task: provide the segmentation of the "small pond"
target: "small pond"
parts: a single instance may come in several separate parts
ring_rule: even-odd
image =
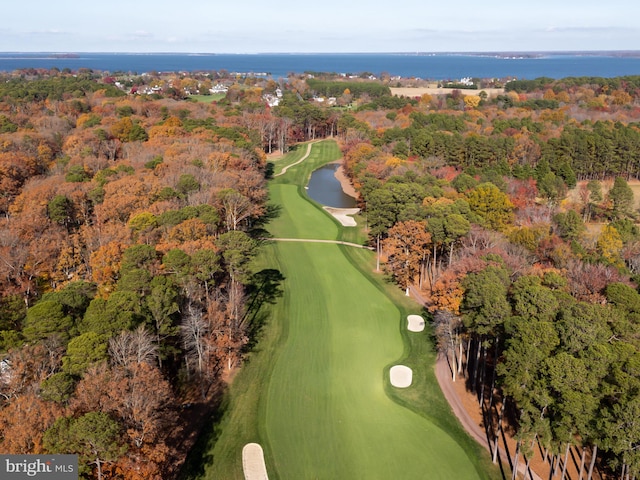
[[[316,170],[312,174],[307,188],[307,192],[310,198],[325,206],[340,208],[352,208],[356,207],[356,199],[343,192],[342,187],[335,174],[340,164],[336,163],[327,164]]]

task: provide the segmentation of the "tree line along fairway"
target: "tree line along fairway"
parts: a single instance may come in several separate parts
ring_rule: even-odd
[[[279,269],[285,279],[282,285],[283,295],[272,308],[267,330],[279,332],[278,339],[266,332],[267,345],[260,345],[231,388],[244,391],[244,395],[234,395],[218,440],[212,451],[213,464],[206,468],[205,478],[243,478],[239,457],[244,443],[257,442],[263,446],[269,479],[294,479],[469,479],[486,478],[455,439],[428,419],[394,402],[387,393],[389,367],[404,357],[405,347],[400,330],[402,311],[353,264],[343,250],[349,247],[323,243],[275,242],[267,247],[269,268]],[[312,169],[340,156],[335,142],[327,141],[314,144],[310,158],[270,184],[271,200],[282,207],[281,215],[267,227],[273,237],[338,239],[339,228],[331,217],[302,196],[303,186]],[[254,382],[254,389],[242,383]],[[433,368],[426,361],[422,368]]]

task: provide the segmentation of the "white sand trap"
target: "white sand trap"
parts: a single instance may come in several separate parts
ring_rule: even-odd
[[[360,208],[344,208],[326,207],[325,205],[324,209],[338,220],[343,226],[352,227],[358,226],[354,218],[350,217],[350,215],[354,215],[360,212]]]
[[[420,332],[424,330],[425,326],[425,321],[421,316],[417,315],[410,315],[407,317],[408,323],[408,330],[412,332]]]
[[[242,453],[243,469],[245,480],[268,480],[268,479],[262,446],[256,443],[249,443],[244,446]]]
[[[390,379],[391,383],[394,387],[401,388],[405,388],[410,386],[412,382],[412,371],[409,367],[402,365],[397,365],[390,368]]]

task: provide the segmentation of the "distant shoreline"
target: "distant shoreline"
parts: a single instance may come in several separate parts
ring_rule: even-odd
[[[340,53],[329,54],[313,53],[248,54],[186,53],[136,53],[10,52],[0,53],[0,72],[59,69],[74,72],[85,69],[112,74],[118,73],[136,75],[147,73],[206,72],[222,72],[246,76],[259,76],[276,79],[287,78],[291,73],[300,75],[320,73],[355,76],[366,73],[377,77],[388,76],[392,79],[401,78],[433,81],[456,81],[463,78],[498,79],[532,79],[542,77],[557,79],[571,77],[618,77],[640,75],[640,51],[528,52],[450,52]]]
[[[503,58],[539,58],[549,56],[585,56],[608,57],[640,57],[640,50],[577,50],[575,51],[432,51],[434,52],[424,51],[357,52],[252,52],[189,52],[183,51],[172,52],[152,51],[148,52],[124,51],[0,51],[0,55],[9,55],[13,58],[23,58],[19,56],[24,54],[24,58],[31,58],[35,55],[46,55],[50,58],[77,58],[82,55],[178,55],[201,56],[236,55],[331,55],[371,55],[428,56],[465,56]]]

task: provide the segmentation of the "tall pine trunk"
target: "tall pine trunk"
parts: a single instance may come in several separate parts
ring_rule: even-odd
[[[520,452],[520,445],[521,441],[519,439],[516,444],[516,449],[514,458],[513,462],[512,479],[512,480],[516,480],[517,476],[518,465]]]
[[[471,386],[471,387],[477,391],[477,381],[480,358],[481,353],[481,349],[482,337],[479,337],[477,343],[476,356],[474,364],[472,381]]]
[[[530,463],[534,456],[534,446],[537,438],[537,434],[535,434],[533,439],[532,440],[529,448],[531,451],[531,456],[526,458],[525,474],[524,472],[523,480],[526,480],[528,476],[532,480],[534,476],[530,475]]]
[[[499,447],[500,432],[502,431],[502,422],[505,409],[506,399],[503,399],[503,403],[502,403],[500,411],[496,428],[494,433],[495,437],[493,451],[492,460],[494,464],[497,462]]]
[[[498,351],[498,337],[496,336],[494,340],[495,344],[495,349],[494,353],[493,366],[492,379],[490,392],[489,407],[489,411],[491,411],[493,406],[494,392],[496,380],[496,374],[497,376],[496,370]]]
[[[567,467],[568,459],[570,451],[570,442],[567,442],[567,445],[565,453],[563,467],[562,471],[561,480],[565,480]]]
[[[593,448],[592,456],[588,473],[587,480],[591,480],[594,468],[597,455],[597,449],[598,449],[597,445],[594,445]]]
[[[433,258],[432,269],[433,269],[431,282],[433,283],[434,282],[436,277],[437,259],[437,253],[436,244],[434,241],[433,254]]]
[[[480,389],[479,404],[481,408],[484,403],[484,399],[485,383],[487,356],[486,349],[483,344],[482,349],[482,364],[480,378]]]
[[[578,480],[582,480],[584,469],[586,453],[586,449],[584,446],[582,447],[581,460],[579,472],[579,475]]]

